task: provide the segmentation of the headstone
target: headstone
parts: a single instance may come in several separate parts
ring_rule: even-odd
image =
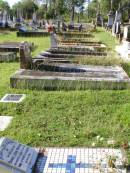
[[[110,11],[108,15],[108,22],[107,27],[112,28],[114,21],[114,15],[113,11]]]
[[[33,148],[27,146],[19,143],[15,141],[14,141],[4,137],[0,139],[0,172],[3,173],[32,173],[34,166],[36,162],[38,156],[38,152]]]
[[[20,68],[23,69],[31,69],[32,61],[30,48],[27,42],[22,42],[20,46]]]
[[[113,25],[112,31],[112,35],[115,36],[115,34],[119,34],[120,33],[120,29],[121,19],[122,15],[120,11],[116,11],[114,24]]]
[[[3,14],[1,10],[0,11],[0,28],[2,25]]]
[[[55,33],[53,31],[51,34],[50,32],[51,42],[51,48],[57,48],[58,45],[57,41],[57,37]]]
[[[130,25],[125,27],[124,28],[124,40],[129,41],[130,41]]]
[[[99,13],[97,13],[97,15],[96,22],[97,26],[103,26],[103,18],[101,14]]]
[[[4,9],[2,22],[3,27],[8,27],[8,20],[7,11],[5,10]]]

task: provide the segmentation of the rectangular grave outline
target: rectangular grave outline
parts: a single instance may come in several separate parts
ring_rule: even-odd
[[[5,95],[0,101],[0,103],[19,103],[23,101],[26,97],[26,94],[5,94]],[[8,96],[11,95],[17,95],[15,96],[21,95],[21,99],[20,97],[19,101],[15,101],[11,100],[9,101],[4,99]]]

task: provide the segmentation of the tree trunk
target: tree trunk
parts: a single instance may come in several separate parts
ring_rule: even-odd
[[[75,6],[73,4],[72,8],[71,21],[71,23],[74,23],[75,11]]]

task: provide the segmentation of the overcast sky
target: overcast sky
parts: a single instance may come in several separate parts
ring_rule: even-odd
[[[7,1],[12,7],[13,4],[19,1],[20,0],[4,0]]]

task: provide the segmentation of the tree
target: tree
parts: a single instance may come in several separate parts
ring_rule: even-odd
[[[8,3],[8,2],[1,0],[0,1],[0,8],[1,10],[5,10],[10,11],[10,7]]]
[[[78,7],[83,6],[83,5],[85,1],[86,0],[65,0],[67,8],[68,8],[68,10],[71,14],[71,20],[70,18],[71,22],[74,22],[75,12],[75,8]]]

